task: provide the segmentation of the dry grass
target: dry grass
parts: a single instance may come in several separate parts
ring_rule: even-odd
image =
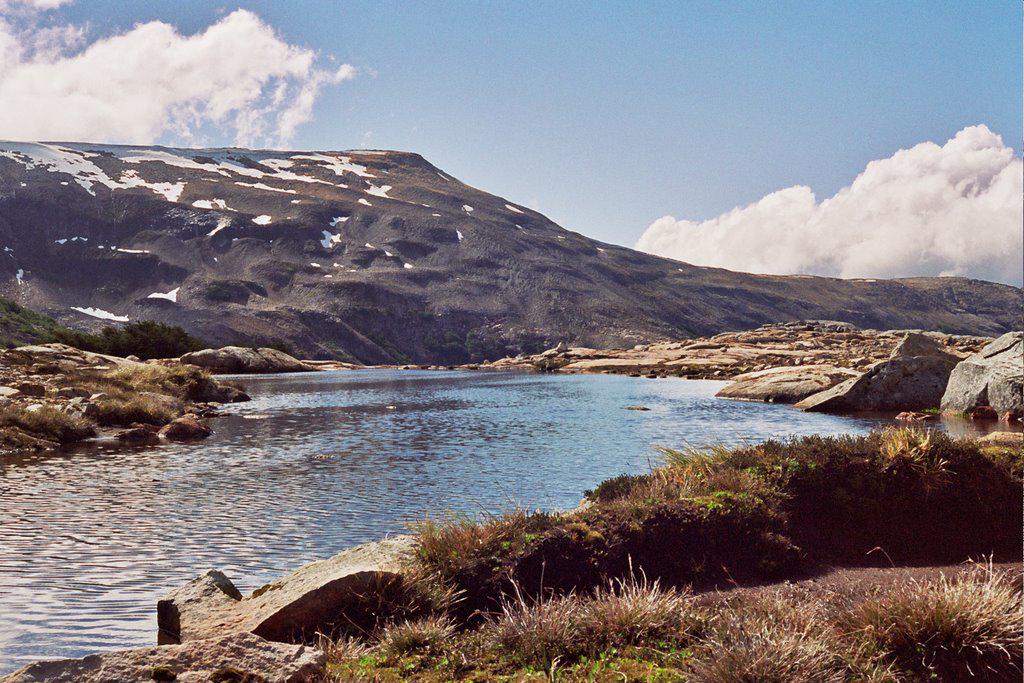
[[[0,426],[17,428],[38,437],[61,443],[71,443],[95,435],[95,430],[91,422],[76,414],[62,412],[49,406],[45,406],[37,410],[29,411],[14,407],[0,408]]]
[[[985,680],[990,676],[1006,677],[1020,673],[1024,624],[1020,586],[988,567],[980,567],[972,574],[928,582],[913,581],[892,587],[878,596],[864,601],[851,610],[844,624],[852,636],[891,658],[900,666],[922,676],[962,678],[975,677]]]
[[[370,652],[371,648],[363,642],[350,637],[344,637],[333,639],[320,634],[316,643],[317,648],[323,651],[327,656],[329,661],[336,663],[360,658]]]
[[[455,624],[449,616],[433,616],[390,625],[383,629],[378,638],[380,651],[387,656],[401,656],[411,652],[435,649],[443,643],[449,640],[455,633]]]
[[[817,681],[826,682],[847,680],[847,660],[842,654],[846,649],[826,620],[824,605],[810,600],[803,601],[771,594],[749,599],[714,614],[710,633],[700,640],[692,665],[691,680],[702,683],[789,683],[793,681]]]
[[[638,580],[634,574],[627,578],[609,580],[607,585],[597,588],[591,598],[582,602],[579,618],[579,628],[589,648],[599,650],[604,647],[635,644],[666,639],[678,639],[696,619],[692,606],[691,594],[687,591],[660,588],[658,581],[650,582],[642,574]]]
[[[177,417],[179,411],[175,410],[168,402],[157,396],[142,394],[126,394],[121,393],[114,395],[108,394],[94,403],[94,410],[92,414],[100,425],[107,426],[120,426],[140,423],[160,425],[165,424]]]
[[[213,382],[208,373],[194,366],[177,365],[165,366],[149,363],[119,365],[113,369],[100,372],[85,370],[78,374],[69,378],[69,382],[87,388],[96,393],[101,392],[120,397],[128,396],[141,392],[149,392],[168,395],[181,399],[197,399],[200,392]]]
[[[582,603],[575,595],[546,597],[526,599],[516,585],[514,598],[508,598],[502,602],[500,613],[490,619],[484,628],[497,647],[514,661],[548,671],[555,667],[560,660],[577,655],[581,647],[579,628]]]

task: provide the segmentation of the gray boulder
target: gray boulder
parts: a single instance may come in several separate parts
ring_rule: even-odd
[[[67,659],[38,662],[27,666],[1,679],[0,683],[102,683],[140,681],[174,681],[178,683],[195,683],[216,680],[244,680],[294,683],[323,679],[327,657],[323,651],[309,646],[272,642],[248,633],[234,633],[178,645],[155,646],[137,649],[105,652],[78,659]]]
[[[863,375],[845,381],[831,388],[808,397],[796,403],[795,407],[805,410],[823,412],[915,411],[938,407],[953,369],[961,361],[961,356],[951,352],[932,337],[914,332],[907,333],[887,360],[871,365]]]
[[[316,368],[281,351],[270,348],[250,348],[234,346],[229,346],[216,349],[207,349],[185,354],[179,358],[181,362],[201,367],[214,373],[227,374],[241,374],[303,372],[318,370]]]
[[[957,412],[969,412],[980,406],[991,406],[997,413],[1020,412],[1024,407],[1024,332],[1017,331],[1005,334],[993,341],[978,352],[959,363],[950,375],[949,381],[940,405],[944,411]]]
[[[830,388],[846,380],[860,376],[859,372],[845,368],[829,365],[808,365],[804,366],[781,366],[737,375],[732,382],[717,393],[717,397],[734,399],[780,403],[794,403],[814,394]]]
[[[291,642],[333,631],[336,625],[348,625],[367,598],[387,589],[390,583],[399,580],[414,548],[413,536],[398,536],[385,540],[356,546],[327,559],[309,564],[243,598],[228,578],[219,572],[209,572],[174,591],[157,604],[158,643],[175,643],[208,638],[218,634],[237,632],[250,632],[269,640]]]

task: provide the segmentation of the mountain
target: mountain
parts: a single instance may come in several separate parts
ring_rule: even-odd
[[[374,362],[457,362],[539,350],[560,341],[603,347],[710,334],[794,319],[835,319],[875,328],[923,328],[993,336],[1019,324],[1023,293],[1019,288],[960,278],[918,278],[887,281],[756,275],[693,266],[593,240],[564,229],[533,210],[469,186],[413,153],[388,151],[298,152],[233,149],[181,149],[87,144],[0,142],[0,294],[76,328],[91,328],[117,322],[153,319],[181,326],[212,343],[263,343],[282,340],[300,355]]]

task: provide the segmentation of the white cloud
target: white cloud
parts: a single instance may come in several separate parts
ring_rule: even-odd
[[[929,275],[959,275],[1021,285],[1024,254],[1024,185],[1022,160],[983,124],[963,129],[941,147],[929,141],[870,163],[851,185],[819,203],[808,186],[796,186],[777,191],[752,204],[704,221],[677,220],[667,215],[650,225],[635,246],[639,250],[696,264],[753,272],[779,274],[802,273],[844,277],[895,277]]]
[[[227,132],[237,145],[286,145],[298,126],[309,120],[314,103],[323,87],[353,78],[356,70],[348,64],[328,69],[319,64],[315,51],[286,43],[254,13],[238,9],[195,35],[184,36],[168,23],[156,21],[136,25],[131,30],[83,45],[82,29],[74,26],[43,29],[0,20],[0,138],[78,140],[97,142],[150,143],[173,136],[194,143],[208,126]],[[35,0],[34,5],[54,5],[56,0]]]
[[[72,2],[74,0],[0,0],[0,12],[21,11],[43,11],[53,9]]]

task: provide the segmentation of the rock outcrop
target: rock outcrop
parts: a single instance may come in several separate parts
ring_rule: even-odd
[[[807,397],[830,388],[846,380],[861,376],[857,371],[830,365],[809,365],[807,366],[784,366],[736,375],[733,382],[718,392],[716,396],[722,398],[780,403],[795,403]]]
[[[829,389],[806,398],[796,404],[796,408],[821,412],[915,411],[938,407],[953,369],[962,359],[932,337],[914,332],[905,335],[888,360],[871,365],[863,375],[845,381]]]
[[[283,683],[305,683],[310,680],[321,680],[325,672],[326,656],[323,651],[306,645],[271,642],[249,633],[234,633],[177,645],[169,645],[99,653],[76,659],[67,659],[38,662],[27,666],[1,679],[0,683],[120,683],[154,681],[172,681],[176,683],[206,683],[210,681],[271,681]]]
[[[462,366],[466,369],[549,371],[568,373],[623,374],[650,377],[683,377],[693,379],[724,379],[775,368],[829,366],[842,370],[865,371],[871,364],[887,359],[907,332],[859,329],[847,322],[809,321],[767,324],[752,330],[722,333],[709,337],[639,345],[626,349],[598,349],[561,344],[536,355],[519,355],[487,363]],[[991,338],[929,332],[924,335],[963,355],[973,353],[989,342]]]
[[[941,407],[944,411],[959,412],[969,412],[981,406],[989,406],[999,415],[1024,412],[1024,332],[1013,332],[1003,335],[957,365],[951,374],[946,390],[941,401]]]
[[[217,374],[249,374],[303,372],[313,371],[319,369],[274,348],[252,348],[233,346],[227,346],[216,349],[207,349],[185,354],[180,357],[180,362],[197,366]]]
[[[220,633],[249,632],[270,640],[285,642],[300,642],[319,633],[330,633],[339,625],[347,626],[361,618],[359,612],[367,609],[364,599],[367,594],[376,594],[391,582],[398,581],[413,549],[413,537],[399,536],[382,541],[355,546],[328,559],[309,564],[243,598],[228,578],[219,572],[210,572],[195,579],[158,602],[158,643],[176,643],[208,638]]]

